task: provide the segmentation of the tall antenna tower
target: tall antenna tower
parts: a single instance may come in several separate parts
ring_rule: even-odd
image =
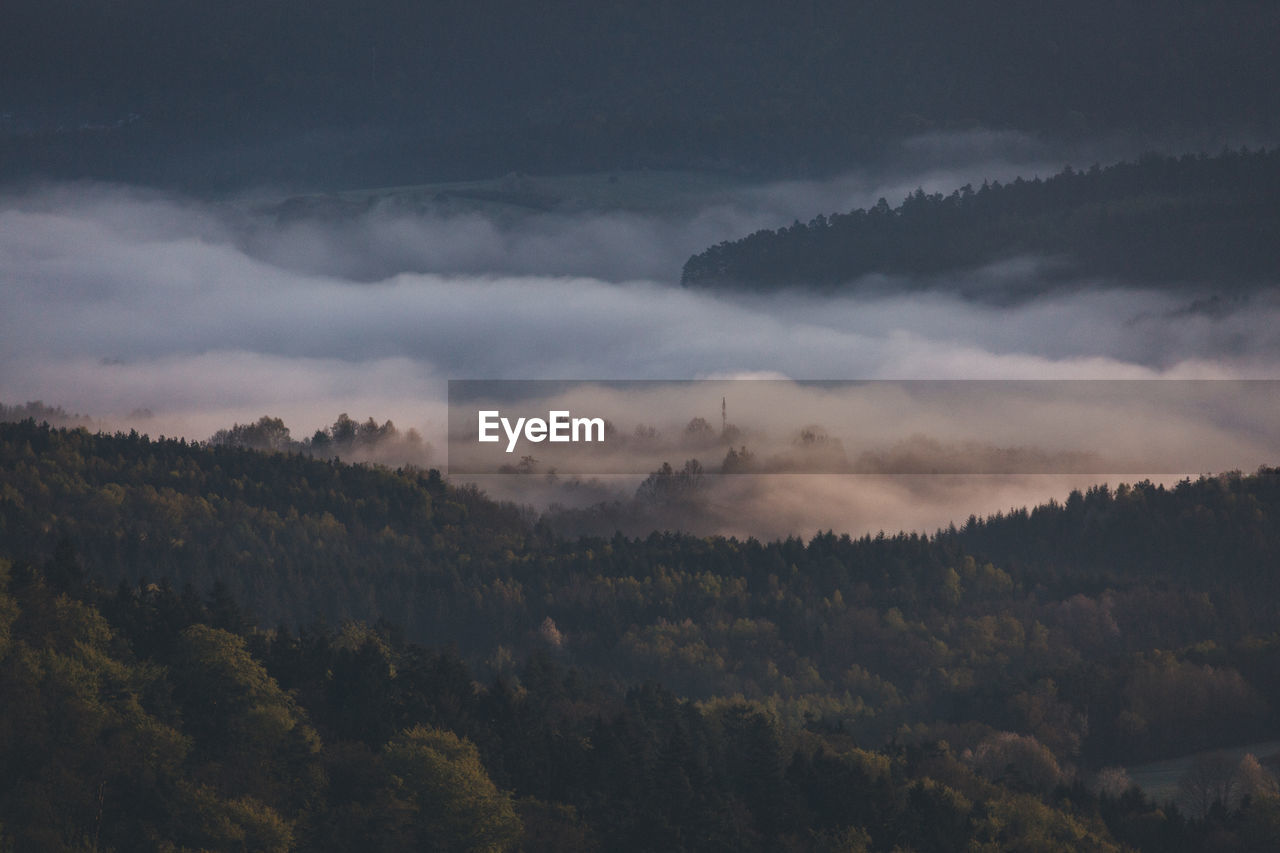
[[[727,428],[727,409],[726,398],[722,395],[722,427],[721,431],[722,437],[725,433]]]

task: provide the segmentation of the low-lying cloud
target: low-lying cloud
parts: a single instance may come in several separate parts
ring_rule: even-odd
[[[825,296],[800,291],[762,296],[684,290],[674,284],[687,254],[757,227],[778,226],[780,214],[848,209],[916,176],[734,189],[728,185],[675,205],[600,212],[589,207],[507,212],[480,204],[459,211],[373,204],[344,217],[286,218],[264,201],[205,203],[115,187],[74,185],[46,188],[0,198],[0,402],[38,400],[94,415],[106,424],[203,439],[220,429],[267,414],[282,417],[299,437],[326,426],[342,411],[417,429],[431,446],[444,447],[446,378],[674,379],[758,375],[813,379],[903,378],[1280,378],[1280,297],[1264,290],[1238,302],[1096,281],[1006,307],[963,298],[955,281],[939,280],[906,294],[886,279],[853,295]],[[855,530],[916,521],[883,508],[909,505],[866,489],[841,505],[828,487],[804,478],[794,491],[770,486],[780,501],[773,516],[799,533],[830,525]],[[970,281],[1037,276],[1035,258],[967,275]],[[1030,493],[973,487],[969,506],[978,509]],[[843,526],[817,507],[842,507]]]

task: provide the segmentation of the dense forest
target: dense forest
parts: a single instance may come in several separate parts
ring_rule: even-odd
[[[1280,272],[1280,148],[1267,151],[1226,151],[1214,157],[1188,155],[1178,158],[1149,155],[1139,160],[1080,171],[1068,167],[1052,177],[962,187],[947,195],[916,190],[893,209],[883,198],[875,207],[839,213],[721,243],[689,259],[681,276],[685,285],[735,287],[753,290],[812,285],[830,288],[854,285],[858,279],[875,273],[907,277],[917,288],[939,284],[933,276],[973,270],[1013,258],[1031,257],[1048,261],[1048,269],[1020,284],[984,284],[1000,296],[1017,297],[1024,288],[1084,278],[1145,282],[1213,283],[1215,288],[1237,288],[1273,283]]]
[[[599,458],[645,458],[632,474],[577,475],[547,454],[516,456],[487,482],[538,506],[503,500],[435,467],[442,453],[414,429],[347,414],[299,436],[271,414],[194,441],[155,433],[275,399],[287,414],[431,407],[446,376],[653,376],[1002,374],[1264,375],[1277,369],[1272,293],[1280,275],[1280,4],[1273,0],[1025,3],[1014,0],[631,0],[0,0],[0,354],[0,386],[72,405],[0,405],[0,853],[587,853],[999,853],[1272,853],[1280,848],[1280,466],[1152,482],[1108,482],[923,532],[818,530],[769,539],[855,505],[871,518],[935,518],[970,481],[929,479],[962,458],[1086,465],[1096,455],[916,435],[881,451],[878,411],[864,453],[812,424],[787,439],[732,425],[722,396],[719,431],[698,416],[680,433],[641,424]],[[1169,433],[1254,438],[1228,405]],[[922,490],[863,486],[906,470]],[[999,472],[988,495],[1031,493]]]
[[[0,178],[90,177],[207,189],[268,182],[344,188],[507,174],[673,166],[780,174],[848,167],[913,134],[979,128],[1013,129],[1071,141],[1136,133],[1150,142],[1195,133],[1275,135],[1280,97],[1273,82],[1280,77],[1280,9],[1265,0],[1218,3],[1196,0],[1149,6],[1096,0],[1030,4],[999,0],[955,4],[944,0],[652,3],[375,0],[228,2],[8,0],[0,9]]]
[[[44,427],[29,420],[0,426],[0,759],[0,848],[47,850],[603,849],[986,850],[1265,850],[1280,833],[1274,771],[1255,760],[1187,775],[1176,803],[1154,803],[1129,786],[1119,765],[1272,737],[1280,730],[1280,470],[1096,489],[923,536],[910,534],[759,541],[662,534],[565,539],[532,513],[450,484],[434,471],[355,465],[300,454]]]

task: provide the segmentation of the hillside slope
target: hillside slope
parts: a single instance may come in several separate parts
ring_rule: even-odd
[[[1029,257],[1046,261],[1048,268],[1022,282],[993,288],[999,295],[1023,296],[1083,278],[1146,283],[1206,284],[1231,290],[1273,285],[1280,277],[1280,150],[1225,152],[1217,156],[1146,157],[1137,162],[1079,171],[1069,168],[1049,178],[961,187],[947,196],[916,191],[894,209],[887,204],[835,214],[721,243],[688,259],[681,278],[685,285],[762,290],[799,286],[850,287],[872,273],[897,277],[911,287],[949,286],[944,279],[1004,261]]]

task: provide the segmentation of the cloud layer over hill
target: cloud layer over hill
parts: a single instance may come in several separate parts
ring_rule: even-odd
[[[847,207],[923,179],[917,175],[730,189],[665,210],[501,212],[480,205],[466,212],[376,204],[342,217],[280,219],[254,204],[212,204],[107,186],[58,186],[0,199],[0,398],[11,404],[34,398],[155,433],[205,438],[219,428],[267,414],[283,417],[299,437],[331,422],[337,412],[391,419],[441,447],[447,378],[676,379],[752,375],[816,379],[905,378],[1280,378],[1280,298],[1264,292],[1239,302],[1096,281],[1007,308],[968,301],[935,289],[898,296],[892,280],[879,281],[873,295],[829,297],[788,293],[763,298],[684,291],[672,283],[688,250],[803,211]],[[1031,257],[968,276],[1034,284],[1039,262]],[[958,174],[927,175],[941,187]]]

